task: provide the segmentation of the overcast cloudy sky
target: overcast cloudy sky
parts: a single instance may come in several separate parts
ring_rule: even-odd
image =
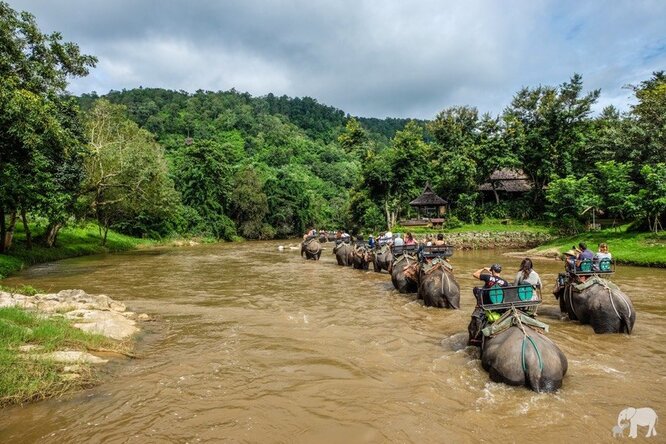
[[[597,109],[611,103],[626,111],[632,93],[621,87],[648,79],[653,71],[666,69],[666,0],[569,1],[565,0],[368,1],[356,0],[238,0],[8,0],[12,8],[34,13],[43,32],[60,31],[64,40],[78,43],[84,52],[98,57],[99,63],[87,78],[73,80],[69,89],[76,94],[94,91],[103,94],[114,88],[156,87],[188,91],[237,89],[259,96],[272,92],[277,95],[309,96],[356,116],[433,118],[440,110],[453,105],[474,105],[482,112],[500,113],[521,86],[560,85],[575,72],[582,74],[585,88],[603,90]]]

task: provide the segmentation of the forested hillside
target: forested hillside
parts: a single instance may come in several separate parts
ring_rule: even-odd
[[[449,221],[480,222],[486,217],[550,221],[568,230],[578,231],[592,214],[623,221],[636,221],[636,226],[653,231],[661,231],[666,211],[666,77],[662,71],[632,87],[636,104],[625,114],[609,106],[596,116],[591,112],[601,91],[584,91],[582,76],[576,75],[560,85],[522,88],[499,116],[482,113],[471,105],[446,107],[430,121],[352,117],[313,98],[256,97],[233,90],[188,92],[146,88],[70,97],[66,92],[67,78],[86,75],[97,59],[80,53],[77,44],[60,42],[60,34],[41,35],[31,15],[20,15],[0,2],[8,31],[0,36],[10,55],[0,60],[0,252],[10,248],[15,225],[38,221],[45,228],[37,240],[51,246],[63,225],[94,219],[100,226],[103,240],[109,228],[137,236],[156,237],[174,235],[259,239],[298,236],[309,227],[362,231],[386,229],[410,213],[409,202],[418,196],[426,183],[450,203]],[[525,193],[484,195],[478,189],[498,169],[523,170],[532,188]]]

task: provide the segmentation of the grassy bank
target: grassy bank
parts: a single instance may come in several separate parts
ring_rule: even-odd
[[[64,371],[65,364],[37,358],[21,350],[21,347],[30,346],[42,353],[66,348],[72,350],[119,349],[116,342],[103,336],[89,334],[71,326],[69,321],[59,317],[45,318],[36,313],[13,307],[0,308],[0,406],[54,397],[74,388],[89,386],[94,382],[94,377],[89,367],[79,364],[74,378],[65,376]]]
[[[112,252],[126,251],[145,245],[155,245],[155,241],[130,237],[109,231],[106,244],[102,247],[100,235],[97,225],[89,224],[81,227],[64,227],[58,235],[56,246],[51,248],[47,248],[37,242],[33,243],[32,249],[28,250],[25,244],[25,235],[20,224],[17,228],[11,249],[5,254],[0,254],[0,279],[31,265],[73,257]],[[34,236],[38,237],[41,233],[39,227],[31,227]]]
[[[544,244],[535,249],[537,252],[542,251],[556,249],[560,252],[564,252],[580,242],[585,242],[591,251],[597,251],[598,243],[605,242],[609,245],[609,250],[617,262],[627,264],[666,268],[666,231],[658,234],[650,233],[629,233],[622,229],[617,231],[609,229],[600,231],[582,233],[576,236],[562,237]]]

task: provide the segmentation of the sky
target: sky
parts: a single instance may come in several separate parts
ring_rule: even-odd
[[[147,87],[153,87],[192,92],[197,90],[224,91],[232,89],[259,97],[270,93],[295,97],[308,96],[355,116],[431,119],[450,106],[473,105],[482,113],[498,114],[511,103],[512,96],[523,87],[556,86],[568,81],[574,73],[582,74],[585,90],[601,89],[601,94],[595,112],[610,104],[626,112],[634,101],[628,86],[649,79],[654,71],[666,70],[666,1],[662,0],[439,0],[403,1],[328,0],[6,0],[13,9],[34,14],[42,32],[60,31],[64,40],[77,43],[83,52],[98,57],[98,64],[87,77],[72,79],[68,89],[75,94]]]

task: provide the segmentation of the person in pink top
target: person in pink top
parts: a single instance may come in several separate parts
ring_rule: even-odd
[[[411,232],[407,232],[405,236],[404,244],[407,245],[416,245],[416,242]]]

